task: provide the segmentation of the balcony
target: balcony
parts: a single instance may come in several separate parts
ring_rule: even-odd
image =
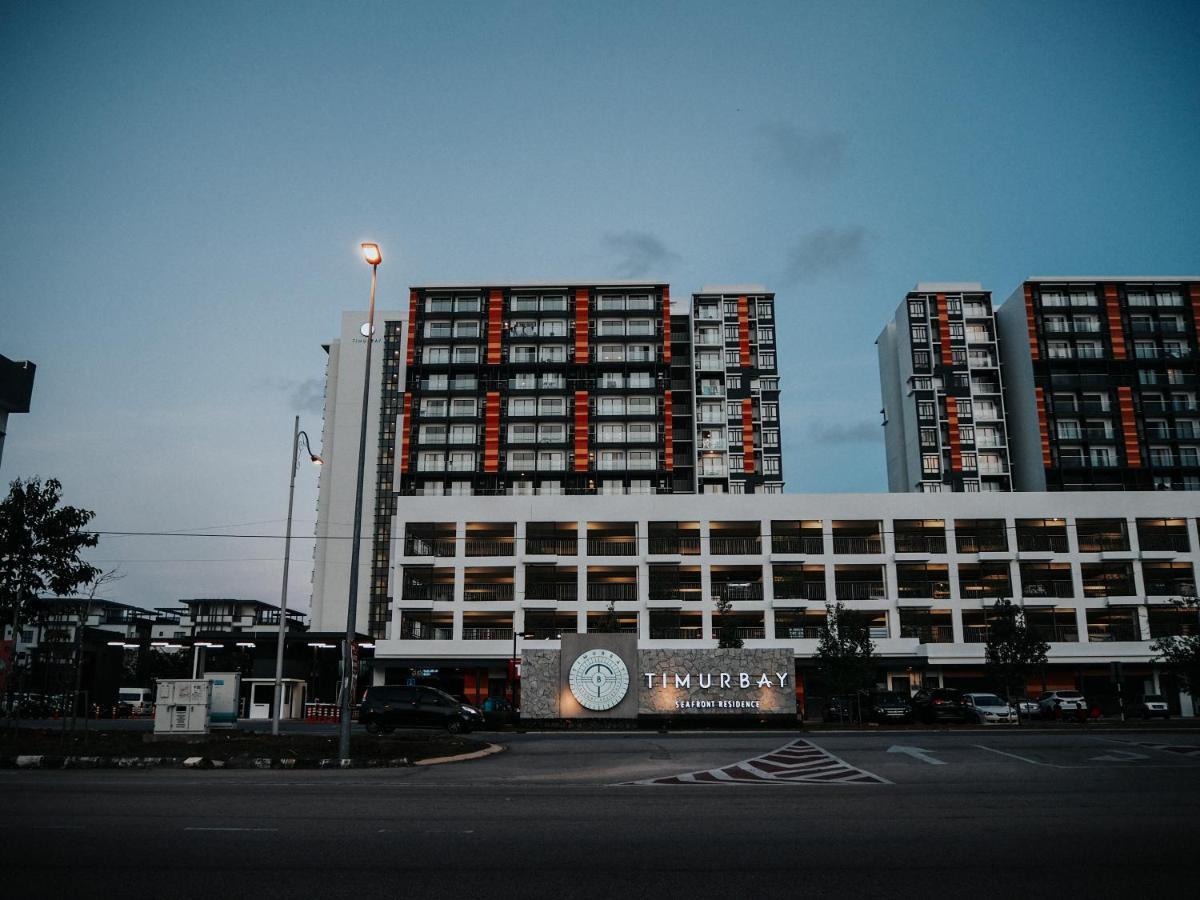
[[[1196,597],[1196,587],[1194,582],[1191,578],[1177,579],[1153,579],[1148,576],[1145,583],[1146,592],[1147,596]]]
[[[408,625],[401,630],[401,640],[433,641],[452,640],[453,636],[453,628],[449,626],[419,627]]]
[[[778,640],[819,640],[823,630],[821,626],[812,625],[798,626],[788,626],[780,627],[777,623],[775,633]]]
[[[622,538],[588,538],[587,543],[588,554],[592,556],[628,556],[637,554],[637,543],[636,538],[630,537]]]
[[[900,630],[900,637],[911,639],[916,638],[920,644],[943,643],[954,643],[953,627],[949,625],[926,625],[922,626],[906,625],[902,623]]]
[[[734,537],[710,536],[710,552],[714,555],[754,555],[761,554],[761,539],[757,537]]]
[[[465,544],[466,554],[469,557],[494,556],[511,556],[514,552],[514,542],[512,538],[490,539],[472,539],[468,538]]]
[[[500,640],[511,641],[513,637],[513,627],[494,627],[464,626],[462,630],[462,640],[480,640],[493,641]]]
[[[701,627],[656,627],[651,626],[649,636],[651,640],[701,640],[703,635]]]
[[[853,582],[838,582],[835,586],[835,596],[837,600],[865,600],[882,599],[886,597],[886,587],[884,581],[857,581]]]
[[[423,584],[409,582],[404,584],[401,599],[405,601],[414,601],[451,602],[454,598],[454,583]]]
[[[833,539],[833,549],[835,554],[878,554],[883,552],[883,542],[881,537],[877,536],[872,537],[864,536],[839,536],[835,535]]]
[[[406,556],[429,557],[455,557],[456,545],[453,538],[441,539],[427,539],[412,537],[405,539],[404,551]]]
[[[950,597],[950,585],[948,581],[938,581],[900,580],[897,586],[899,597],[903,599],[945,599]]]
[[[763,588],[761,584],[749,583],[733,583],[717,584],[713,583],[712,588],[713,598],[730,601],[760,601],[763,597]]]
[[[774,584],[774,598],[780,600],[795,599],[819,601],[826,601],[826,586],[824,581],[810,581],[794,579],[775,579]]]
[[[946,540],[944,534],[935,536],[904,534],[906,535],[897,534],[895,538],[895,549],[897,553],[938,554],[946,554]]]
[[[1022,586],[1022,596],[1028,598],[1052,597],[1057,598],[1074,598],[1074,583],[1069,580],[1039,580],[1025,582]]]
[[[578,594],[576,581],[568,582],[527,582],[525,590],[525,596],[527,600],[559,601],[576,601]]]
[[[464,587],[464,600],[468,602],[508,602],[514,600],[514,587],[512,583],[467,583]]]
[[[671,537],[656,537],[652,535],[649,539],[649,553],[653,555],[696,555],[700,553],[700,535]]]
[[[1069,542],[1066,534],[1043,534],[1023,532],[1018,527],[1017,538],[1017,550],[1027,552],[1067,553],[1069,549]]]
[[[573,556],[577,554],[577,542],[575,538],[526,537],[526,553],[530,555],[540,555]]]
[[[1136,624],[1098,624],[1088,623],[1087,642],[1135,642],[1141,640]]]
[[[801,536],[773,534],[771,545],[773,553],[808,555],[821,555],[824,551],[824,545],[822,536]]]
[[[610,602],[631,601],[637,601],[637,585],[633,583],[600,583],[592,582],[587,585],[587,600],[592,601]]]

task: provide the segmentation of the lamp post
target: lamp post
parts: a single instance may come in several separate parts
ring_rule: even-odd
[[[535,635],[530,632],[518,632],[514,626],[513,633],[513,646],[511,667],[512,685],[512,703],[515,708],[517,704],[517,671],[518,667],[517,646],[517,639],[533,637]]]
[[[286,637],[288,585],[295,480],[298,463],[299,439],[303,437],[306,449],[313,463],[319,465],[324,461],[313,453],[308,435],[299,429],[299,416],[295,416],[293,442],[291,459],[288,510],[286,523],[282,581],[276,661],[272,730],[274,736],[278,736],[283,704],[282,679],[285,641]]]
[[[366,453],[367,425],[373,340],[375,299],[378,267],[382,260],[381,250],[377,244],[364,242],[361,246],[365,262],[372,267],[372,274],[368,320],[366,330],[366,347],[357,467],[357,474],[345,642],[343,648],[343,666],[340,705],[339,759],[346,760],[350,758],[351,714],[351,696],[354,681],[353,660],[353,645],[356,633],[356,616],[362,534],[362,519]]]

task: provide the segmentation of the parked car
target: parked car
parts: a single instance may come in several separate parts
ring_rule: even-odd
[[[1131,708],[1130,715],[1140,716],[1144,719],[1149,719],[1153,717],[1170,718],[1169,706],[1165,697],[1157,694],[1146,694],[1137,698]]]
[[[118,694],[118,707],[127,707],[127,715],[136,717],[152,715],[154,707],[154,693],[148,688],[120,688]]]
[[[370,734],[390,733],[397,728],[420,728],[424,727],[443,728],[453,734],[468,732],[484,723],[483,713],[474,706],[462,702],[442,691],[428,686],[372,686],[366,691],[357,717]]]
[[[968,720],[961,692],[955,689],[939,688],[921,689],[912,699],[915,717],[928,724],[943,721],[963,722]]]
[[[964,706],[970,720],[983,724],[1018,724],[1017,710],[997,695],[989,693],[965,693],[963,697]]]
[[[483,701],[482,710],[484,721],[489,725],[499,725],[514,724],[518,719],[518,712],[511,702],[501,697],[488,697]]]
[[[1085,716],[1087,712],[1087,702],[1084,696],[1078,690],[1057,690],[1044,692],[1038,697],[1039,709],[1041,717],[1057,719],[1069,714],[1076,715],[1082,712]]]
[[[868,696],[866,708],[871,719],[879,723],[888,722],[901,722],[905,723],[913,721],[913,705],[910,697],[897,692],[887,691],[885,692],[874,692]]]
[[[1015,705],[1020,716],[1030,718],[1036,717],[1040,713],[1040,708],[1037,700],[1028,696],[1017,699]]]
[[[830,696],[827,700],[823,715],[823,721],[827,723],[834,722],[855,722],[859,720],[860,714],[865,717],[868,711],[865,694],[851,694],[847,695]]]

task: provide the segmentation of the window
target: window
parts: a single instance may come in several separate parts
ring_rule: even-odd
[[[931,355],[929,351],[921,350],[917,350],[913,352],[913,362],[914,368],[922,369],[931,367]]]
[[[563,471],[565,468],[565,453],[560,450],[543,450],[538,452],[537,463],[537,469],[545,471]]]
[[[461,320],[454,323],[454,336],[457,338],[478,338],[480,334],[480,323],[476,320]]]
[[[729,375],[726,380],[728,388],[732,390],[739,390],[742,386],[742,378],[740,374],[738,375]]]
[[[548,319],[540,321],[540,334],[544,337],[567,337],[567,324],[565,320],[559,319]]]
[[[913,390],[922,391],[932,390],[933,386],[931,377],[914,377],[911,379]]]
[[[781,473],[781,461],[779,457],[769,456],[764,456],[763,462],[764,474],[777,475]]]
[[[526,480],[514,480],[510,492],[512,495],[527,496],[534,494],[534,486],[532,481]]]
[[[597,432],[597,441],[600,443],[620,443],[624,442],[625,436],[625,429],[623,424],[609,424],[605,423],[599,425]]]
[[[626,298],[626,309],[630,311],[650,311],[654,309],[654,299],[649,295],[631,295]]]
[[[531,363],[536,361],[537,357],[537,348],[532,345],[515,345],[510,348],[509,352],[511,361],[517,363]]]
[[[727,418],[740,420],[742,413],[742,405],[740,401],[736,401],[727,403]]]
[[[453,362],[461,364],[472,364],[479,362],[479,354],[480,348],[477,346],[455,346],[453,353]]]
[[[961,465],[964,470],[976,470],[978,467],[976,455],[974,452],[961,452]]]
[[[425,323],[424,334],[425,338],[438,338],[445,339],[451,337],[452,331],[451,322],[448,320],[432,320]]]
[[[510,337],[519,338],[524,338],[535,337],[538,333],[538,325],[537,320],[529,319],[522,319],[518,320],[513,320],[508,323],[508,333]]]
[[[936,405],[931,401],[921,401],[917,403],[918,417],[924,419],[932,419],[936,418]]]
[[[939,455],[927,454],[922,456],[922,469],[924,474],[929,475],[935,475],[940,473],[940,465],[941,461]]]
[[[910,299],[908,302],[908,307],[910,318],[924,318],[926,315],[925,301],[922,299]]]
[[[961,315],[962,313],[962,302],[960,298],[954,297],[947,297],[946,301],[948,314]]]
[[[629,374],[628,379],[628,387],[636,389],[647,389],[653,387],[653,381],[651,373],[647,372],[634,372]]]
[[[538,401],[538,414],[544,416],[562,416],[566,414],[566,400],[562,397],[540,397]]]
[[[1200,448],[1193,446],[1183,446],[1179,448],[1179,457],[1180,465],[1192,467],[1200,466]]]
[[[565,345],[545,345],[540,347],[538,356],[539,362],[558,363],[566,362],[567,356],[567,349]]]
[[[959,322],[950,322],[948,326],[948,330],[951,340],[965,340],[965,331],[963,323]]]
[[[734,300],[726,300],[724,303],[724,315],[727,317],[737,317],[738,313],[738,303]]]
[[[562,483],[559,481],[543,481],[538,484],[537,493],[540,495],[558,495],[562,494]]]
[[[568,311],[568,298],[559,294],[558,296],[546,296],[541,298],[541,310],[546,311]]]
[[[655,398],[651,397],[643,396],[641,397],[631,397],[627,399],[627,409],[629,415],[653,415],[655,412]]]
[[[959,398],[957,402],[957,411],[960,417],[973,418],[972,409],[973,411],[972,401]]]
[[[760,352],[758,356],[759,362],[759,367],[767,369],[774,369],[776,366],[776,354],[773,352]]]
[[[927,326],[923,325],[913,325],[910,330],[912,339],[914,343],[928,343],[929,339],[929,332]]]
[[[1050,358],[1071,358],[1071,348],[1069,343],[1062,341],[1050,341],[1047,345],[1047,356]]]
[[[444,489],[442,482],[438,481],[426,481],[421,483],[417,494],[427,496],[442,496]]]
[[[655,451],[645,450],[632,450],[628,452],[628,468],[640,470],[651,469],[655,469],[656,457]]]
[[[758,327],[758,341],[761,343],[773,343],[775,339],[773,327]]]
[[[625,298],[620,295],[600,295],[596,302],[596,309],[600,311],[616,311],[625,309]]]
[[[456,424],[451,426],[449,436],[450,444],[474,444],[477,439],[477,428],[473,425],[466,425]]]
[[[542,373],[539,378],[539,387],[544,390],[560,390],[565,389],[565,376],[560,373]]]
[[[964,425],[959,427],[959,436],[961,442],[968,443],[975,443],[975,427]]]
[[[538,302],[536,297],[525,295],[513,296],[510,302],[510,310],[516,312],[523,312],[536,311],[538,307]]]
[[[740,338],[740,330],[738,325],[730,324],[725,324],[724,329],[725,341],[738,341]]]
[[[597,415],[623,415],[625,410],[625,399],[622,397],[610,397],[604,396],[597,399]]]
[[[600,345],[599,350],[599,357],[601,362],[619,362],[624,360],[624,351],[625,349],[623,345]]]
[[[656,432],[655,425],[651,423],[631,423],[628,428],[628,440],[632,443],[644,443],[653,442],[656,438]]]
[[[759,319],[773,319],[773,304],[769,301],[759,301],[757,304],[757,314]]]
[[[448,346],[429,346],[423,349],[422,360],[428,364],[445,364],[450,362],[450,350]]]
[[[772,402],[764,402],[762,405],[762,421],[778,421],[778,403]]]
[[[740,453],[731,453],[729,459],[730,466],[731,470],[741,472],[744,468],[744,454]]]
[[[616,450],[601,450],[598,456],[598,468],[603,471],[608,470],[625,469],[625,456],[624,451]]]
[[[623,387],[623,375],[620,373],[607,373],[601,373],[598,387],[606,389],[617,389]]]
[[[425,306],[426,313],[447,313],[452,311],[452,300],[447,297],[432,297],[426,299]]]
[[[653,494],[652,484],[650,480],[642,479],[634,479],[630,481],[629,494]]]
[[[1174,466],[1174,457],[1171,448],[1159,446],[1152,446],[1150,449],[1150,460],[1152,465],[1157,466]]]
[[[470,481],[451,481],[449,487],[448,494],[455,496],[472,495],[472,486]]]
[[[518,373],[513,375],[510,384],[511,388],[521,390],[532,389],[536,387],[537,377],[534,373]]]
[[[508,427],[508,441],[511,443],[534,443],[536,440],[536,426],[532,423],[528,424],[510,424]]]
[[[430,444],[445,444],[447,437],[447,429],[445,425],[422,425],[419,430],[419,443]]]
[[[596,334],[602,336],[621,336],[625,334],[625,324],[623,320],[617,319],[602,319],[597,322]]]
[[[739,350],[725,350],[725,362],[727,366],[733,366],[735,367],[740,365],[741,356]]]
[[[480,312],[480,297],[465,297],[461,296],[454,299],[454,312]]]
[[[652,336],[655,332],[652,320],[646,319],[632,319],[627,322],[626,333],[631,336]]]
[[[617,480],[601,480],[599,493],[603,495],[618,495],[624,493],[624,489],[621,481]]]
[[[475,453],[470,451],[452,451],[449,455],[449,471],[471,471],[475,469]]]
[[[1091,465],[1095,467],[1110,467],[1117,465],[1116,454],[1114,447],[1092,447],[1089,452]]]
[[[430,375],[426,378],[423,389],[436,391],[441,390],[447,390],[449,386],[449,379],[448,375],[443,373]]]
[[[447,412],[447,401],[444,399],[422,399],[420,407],[420,414],[424,417],[444,417]]]
[[[534,451],[521,450],[519,451],[509,451],[507,455],[506,468],[510,471],[528,471],[533,469],[536,463],[536,455]]]
[[[453,398],[450,404],[450,415],[453,417],[474,417],[477,413],[477,401],[473,398]]]
[[[551,444],[554,443],[564,443],[566,440],[566,428],[565,424],[550,423],[548,424],[539,424],[537,427],[537,434],[539,443]]]
[[[528,416],[535,415],[536,411],[536,401],[532,398],[509,398],[509,416]]]
[[[439,452],[434,452],[426,451],[418,453],[417,462],[418,471],[443,471],[445,467],[445,459],[443,454]]]
[[[764,429],[762,433],[764,447],[775,447],[779,446],[780,438],[780,432],[775,429]]]

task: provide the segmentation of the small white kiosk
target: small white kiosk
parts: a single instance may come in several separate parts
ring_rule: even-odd
[[[273,714],[274,678],[247,678],[242,680],[242,684],[248,687],[248,718],[252,720],[270,720]],[[305,680],[285,677],[282,681],[283,698],[282,719],[303,719],[306,687]]]

